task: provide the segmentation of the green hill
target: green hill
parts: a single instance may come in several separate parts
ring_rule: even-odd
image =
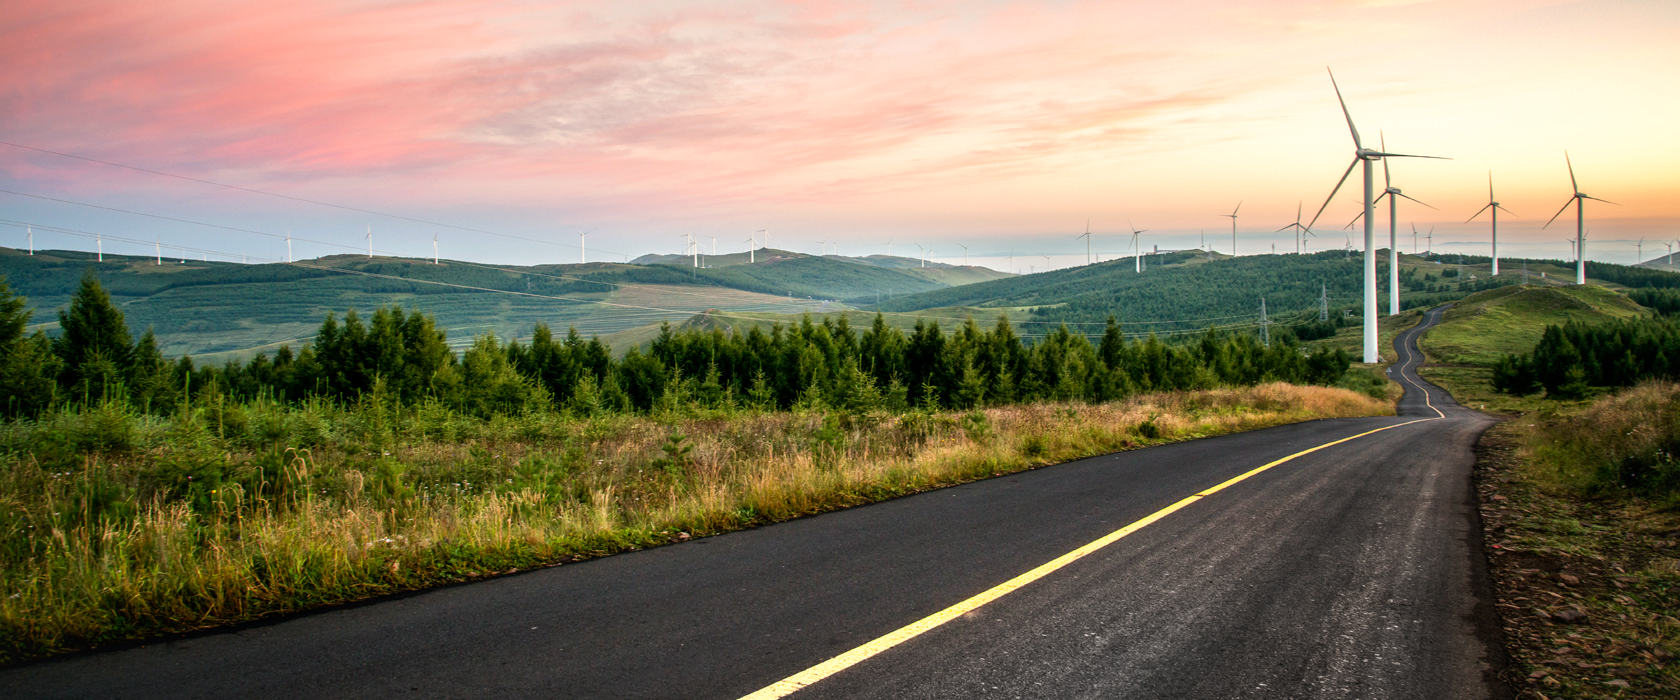
[[[1489,365],[1506,354],[1527,352],[1535,346],[1547,325],[1560,325],[1569,321],[1591,322],[1648,315],[1648,311],[1623,294],[1597,286],[1549,286],[1523,285],[1500,288],[1478,293],[1465,298],[1448,310],[1441,324],[1422,339],[1421,346],[1433,358],[1445,363]]]
[[[32,328],[55,329],[57,311],[65,305],[84,271],[93,270],[136,332],[152,327],[166,356],[188,355],[215,360],[308,341],[327,313],[356,309],[365,313],[381,305],[398,304],[432,314],[458,347],[489,331],[505,338],[521,337],[540,321],[560,330],[574,325],[584,334],[605,336],[666,321],[678,322],[706,309],[794,314],[832,309],[835,305],[729,287],[714,279],[696,279],[678,268],[600,263],[530,267],[491,266],[449,260],[435,266],[428,261],[385,257],[335,256],[292,264],[251,265],[175,260],[157,266],[152,258],[106,255],[103,264],[87,253],[43,250],[30,257],[10,249],[0,249],[0,270],[15,293],[27,297],[34,315]]]
[[[719,285],[771,294],[872,303],[877,297],[884,298],[1009,277],[1010,275],[983,267],[950,265],[931,263],[925,268],[918,266],[918,260],[885,256],[858,258],[831,255],[817,256],[773,249],[757,249],[750,264],[746,253],[700,257],[701,268],[694,268],[694,257],[673,255],[643,255],[632,264],[673,268],[683,271],[695,280],[706,280]]]

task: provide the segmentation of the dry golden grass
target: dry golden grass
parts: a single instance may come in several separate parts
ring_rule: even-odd
[[[374,450],[350,438],[284,454],[278,470],[250,490],[230,480],[195,503],[152,499],[128,517],[103,516],[89,490],[132,481],[169,455],[167,444],[111,458],[95,453],[74,473],[50,474],[26,457],[13,458],[0,479],[0,509],[23,515],[30,529],[13,534],[0,576],[0,660],[23,658],[107,642],[226,624],[431,585],[596,556],[772,522],[1097,454],[1319,418],[1392,414],[1392,405],[1342,389],[1268,384],[1255,387],[1141,396],[1101,405],[1047,403],[958,412],[858,416],[811,412],[578,419],[530,417],[465,435],[439,428],[445,439],[419,439]],[[265,455],[229,453],[221,458],[246,475]]]

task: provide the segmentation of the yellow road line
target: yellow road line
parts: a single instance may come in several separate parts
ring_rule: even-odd
[[[1424,418],[1375,429],[1319,445],[1264,464],[1176,502],[1104,536],[980,593],[745,696],[742,700],[765,700],[784,697],[890,649],[1036,581],[1153,523],[1197,501],[1274,467],[1311,453],[1379,432],[1435,419]]]

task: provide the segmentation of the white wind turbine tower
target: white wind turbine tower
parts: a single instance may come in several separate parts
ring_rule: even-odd
[[[156,266],[161,266],[161,239],[159,237],[154,240]]]
[[[32,226],[26,225],[26,232],[28,243],[29,256],[33,256],[34,252]]]
[[[103,247],[102,234],[96,235],[96,239],[98,255],[97,260],[99,262],[103,262]]]
[[[1087,244],[1087,265],[1092,264],[1091,241],[1091,233],[1089,227],[1089,220],[1088,218],[1086,230],[1083,234],[1075,237],[1077,238],[1084,238]]]
[[[1239,201],[1238,205],[1234,208],[1231,214],[1221,216],[1229,217],[1232,221],[1233,253],[1232,252],[1233,259],[1237,254],[1237,213],[1240,208],[1242,201]]]
[[[969,259],[968,255],[969,247],[963,244],[957,244],[964,250],[963,263],[965,267],[969,266]]]
[[[1276,232],[1281,232],[1287,230],[1293,230],[1296,241],[1296,255],[1301,254],[1304,241],[1306,235],[1310,234],[1306,227],[1300,223],[1301,207],[1301,202],[1298,201],[1298,209],[1297,216],[1294,222],[1278,229]]]
[[[1572,170],[1572,166],[1566,150],[1566,164],[1569,170],[1573,191],[1572,196],[1554,216],[1542,228],[1546,228],[1572,204],[1576,205],[1577,211],[1576,264],[1577,270],[1576,285],[1585,285],[1584,246],[1585,238],[1583,205],[1585,200],[1590,199],[1611,204],[1616,204],[1599,198],[1589,196],[1581,192]]]
[[[1399,287],[1398,270],[1397,225],[1397,197],[1402,197],[1433,209],[1434,207],[1403,193],[1400,188],[1392,186],[1388,162],[1384,159],[1384,192],[1373,201],[1373,205],[1387,197],[1390,202],[1390,252],[1391,258],[1389,268],[1389,316],[1398,315],[1400,311],[1398,292]],[[1379,133],[1381,148],[1386,151],[1385,138]],[[1357,215],[1355,221],[1359,220]]]
[[[1142,269],[1141,258],[1141,234],[1148,230],[1136,229],[1134,224],[1128,219],[1128,225],[1132,230],[1132,242],[1134,250],[1134,260],[1135,272],[1141,273]]]
[[[1644,240],[1642,237],[1636,245],[1636,264],[1643,263],[1642,252],[1642,248]]]
[[[750,234],[746,242],[749,242],[749,264],[755,263],[756,241],[755,236]]]
[[[434,256],[433,254],[434,261],[434,265],[439,265],[438,242],[438,234],[434,233],[433,248]]]
[[[292,238],[288,229],[285,241],[286,241],[287,253],[287,263],[289,264],[293,263],[293,259]]]
[[[580,260],[580,265],[586,263],[586,239],[587,231],[579,232]]]
[[[371,260],[373,256],[373,248],[371,230],[371,225],[368,224],[365,237],[367,242],[368,250],[368,256]]]
[[[1489,202],[1473,216],[1466,220],[1466,224],[1471,222],[1484,211],[1490,212],[1491,222],[1491,275],[1496,277],[1499,273],[1499,261],[1497,241],[1497,215],[1500,210],[1504,210],[1509,214],[1509,210],[1504,208],[1495,198],[1490,169],[1488,178],[1489,182]]]
[[[1388,153],[1364,148],[1332,73],[1330,77],[1355,145],[1354,159],[1347,169],[1308,227],[1313,225],[1355,167],[1363,164],[1363,205],[1365,250],[1364,261],[1363,330],[1363,363],[1375,363],[1380,360],[1377,331],[1377,306],[1374,229],[1372,211],[1374,205],[1372,162],[1387,157],[1431,157]]]

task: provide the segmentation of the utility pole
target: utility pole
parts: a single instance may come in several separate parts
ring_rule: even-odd
[[[1270,322],[1267,316],[1266,309],[1265,299],[1262,295],[1260,306],[1260,323],[1261,338],[1263,346],[1269,348],[1269,328]]]
[[[1319,321],[1323,322],[1328,320],[1328,310],[1327,285],[1321,281],[1321,291],[1319,315]]]

